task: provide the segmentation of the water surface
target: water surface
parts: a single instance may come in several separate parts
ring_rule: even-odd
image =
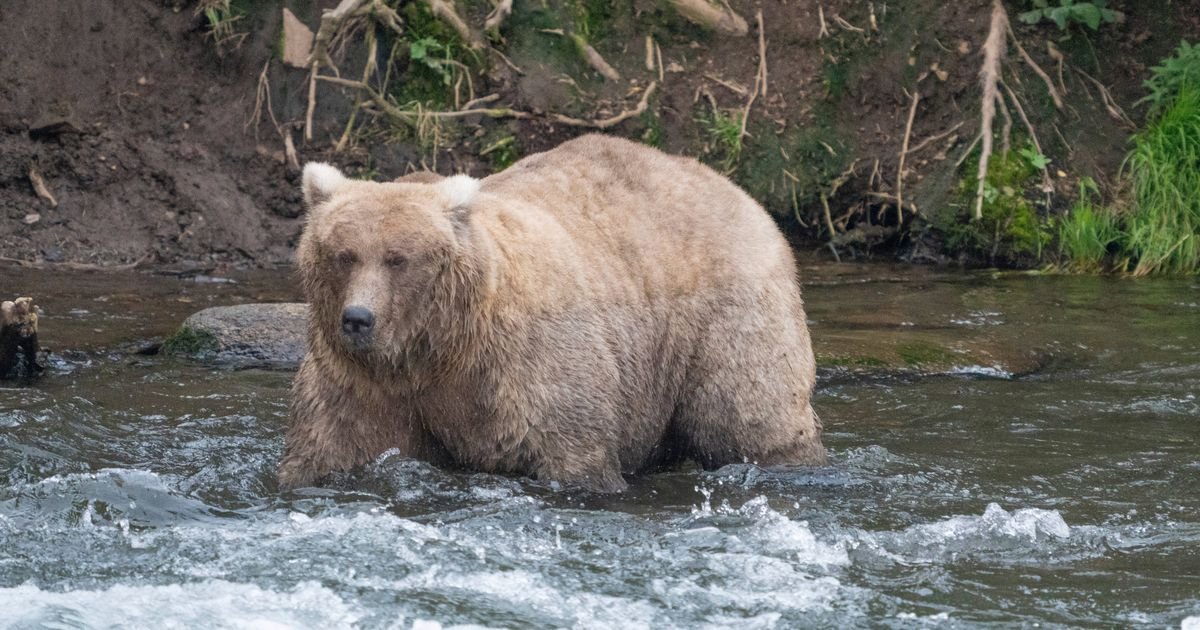
[[[42,340],[55,354],[47,375],[32,386],[0,384],[0,627],[427,627],[467,625],[494,627],[950,627],[1040,625],[1045,627],[1178,626],[1200,612],[1200,288],[1194,280],[1127,280],[951,273],[842,266],[805,269],[806,299],[818,353],[842,356],[896,338],[980,351],[961,356],[1032,356],[1025,370],[970,360],[936,372],[823,369],[815,404],[825,423],[829,467],[775,472],[739,465],[711,473],[683,470],[636,480],[619,496],[587,496],[522,479],[450,473],[387,454],[344,487],[280,494],[272,480],[286,420],[288,372],[221,369],[137,353],[148,341],[167,333],[187,314],[205,305],[295,298],[288,273],[244,275],[219,283],[137,274],[64,274],[3,269],[2,294],[33,293],[45,309]]]

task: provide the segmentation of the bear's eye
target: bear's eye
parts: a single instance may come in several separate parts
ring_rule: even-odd
[[[401,254],[392,253],[387,255],[385,259],[385,264],[390,267],[396,269],[402,269],[406,266],[408,261],[407,257]]]
[[[356,255],[352,252],[347,250],[344,250],[337,253],[334,258],[335,262],[340,265],[347,266],[351,265],[357,261]]]

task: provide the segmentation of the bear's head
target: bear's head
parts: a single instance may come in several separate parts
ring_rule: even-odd
[[[310,162],[304,169],[302,188],[309,215],[297,254],[306,294],[312,309],[314,330],[333,346],[360,357],[397,359],[399,353],[409,353],[437,314],[439,294],[449,292],[448,276],[460,261],[469,229],[468,207],[479,190],[479,182],[463,174],[427,182],[402,182],[380,183],[349,179],[331,165]]]

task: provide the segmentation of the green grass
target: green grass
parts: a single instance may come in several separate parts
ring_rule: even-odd
[[[1195,273],[1200,271],[1200,90],[1189,86],[1183,88],[1163,115],[1134,137],[1134,147],[1125,164],[1125,171],[1132,183],[1134,211],[1127,219],[1127,250],[1137,262],[1132,271],[1136,275],[1159,273]]]
[[[1124,235],[1111,211],[1086,201],[1079,201],[1071,208],[1068,215],[1060,222],[1058,234],[1060,250],[1067,269],[1085,273],[1097,273],[1105,270],[1112,250],[1121,245]]]
[[[720,110],[714,110],[707,114],[702,114],[696,119],[698,124],[703,128],[708,140],[709,148],[708,155],[723,172],[728,175],[737,169],[743,151],[742,122],[742,112],[724,112]]]

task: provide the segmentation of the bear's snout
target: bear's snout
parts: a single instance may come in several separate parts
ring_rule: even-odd
[[[361,338],[370,333],[373,327],[375,319],[371,311],[365,307],[357,305],[353,305],[346,308],[342,315],[342,328],[344,333],[353,338]]]

